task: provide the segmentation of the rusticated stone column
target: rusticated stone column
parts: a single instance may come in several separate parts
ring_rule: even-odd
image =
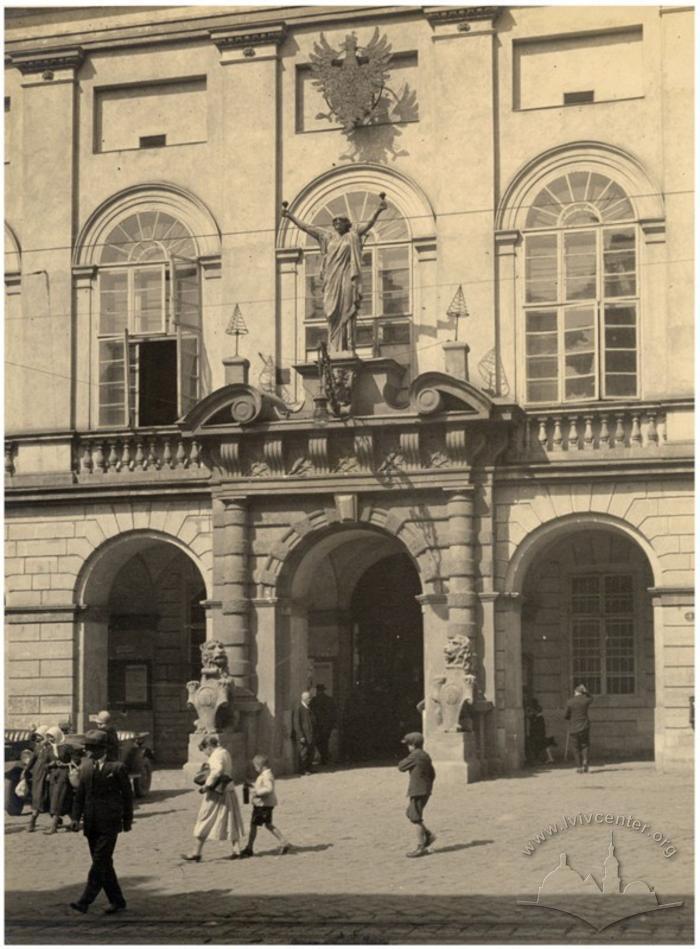
[[[468,637],[476,650],[477,624],[476,620],[477,598],[475,587],[476,572],[473,549],[474,539],[474,500],[472,487],[461,490],[447,492],[447,497],[449,556],[449,587],[448,604],[449,612],[448,631],[450,636],[463,635]]]
[[[214,503],[213,559],[214,575],[214,600],[221,604],[220,609],[215,612],[212,627],[213,636],[224,644],[229,662],[229,669],[236,686],[251,690],[252,671],[250,662],[249,597],[249,551],[247,499],[242,496],[218,498]]]

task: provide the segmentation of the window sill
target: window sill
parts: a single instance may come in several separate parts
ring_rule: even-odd
[[[515,113],[524,113],[547,110],[553,110],[570,111],[576,108],[589,107],[593,106],[644,100],[646,95],[641,94],[640,95],[623,97],[611,99],[603,99],[590,102],[573,103],[569,104],[558,103],[547,105],[541,105],[524,107],[514,105],[512,111]]]

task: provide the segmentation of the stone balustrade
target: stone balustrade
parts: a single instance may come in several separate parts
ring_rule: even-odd
[[[528,410],[523,447],[528,456],[539,453],[607,451],[626,449],[656,449],[666,441],[666,414],[658,405],[603,404],[595,407],[565,408],[539,410]]]
[[[126,433],[94,433],[78,435],[74,449],[74,471],[79,476],[132,475],[137,477],[144,473],[161,473],[177,472],[178,476],[185,474],[193,476],[206,476],[209,470],[203,461],[200,443],[194,438],[183,437],[176,428],[152,430],[147,429]]]

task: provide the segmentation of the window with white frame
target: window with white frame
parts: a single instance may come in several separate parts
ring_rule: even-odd
[[[99,267],[98,385],[99,393],[99,426],[139,426],[170,425],[193,406],[199,397],[199,373],[201,318],[199,270],[195,244],[186,227],[162,210],[144,210],[128,216],[110,231],[103,247]]]
[[[355,331],[356,352],[361,356],[392,356],[400,362],[408,362],[411,343],[411,254],[410,234],[407,223],[395,205],[387,200],[387,207],[365,238],[362,255],[362,300]],[[307,235],[304,251],[305,285],[305,350],[307,359],[315,359],[320,342],[327,341],[328,332],[323,310],[322,288],[320,276],[321,258],[316,240]],[[353,189],[321,205],[309,223],[316,227],[331,228],[334,217],[345,216],[355,225],[369,219],[377,205],[377,195],[366,191]]]
[[[639,397],[639,288],[637,227],[631,202],[621,187],[610,178],[593,171],[572,171],[553,180],[538,193],[527,214],[524,241],[525,268],[524,303],[526,402],[539,404]]]
[[[572,577],[571,602],[572,687],[583,683],[592,694],[613,695],[631,694],[635,692],[635,629],[633,576],[628,574],[591,574]]]

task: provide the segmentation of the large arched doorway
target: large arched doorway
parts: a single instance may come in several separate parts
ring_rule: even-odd
[[[652,758],[654,754],[655,670],[653,615],[648,589],[654,585],[651,569],[643,550],[629,538],[616,530],[578,525],[564,536],[558,535],[536,553],[527,570],[523,583],[522,628],[522,670],[524,695],[536,697],[543,709],[548,732],[555,736],[562,753],[566,743],[566,725],[562,710],[575,685],[583,682],[595,698],[590,712],[593,723],[593,753],[608,758]]]
[[[157,763],[179,765],[187,760],[188,735],[192,731],[193,713],[186,706],[186,682],[200,676],[200,645],[207,633],[202,602],[207,599],[203,577],[192,559],[176,545],[145,535],[131,535],[100,550],[85,579],[83,601],[86,607],[80,627],[79,648],[81,670],[78,720],[83,728],[98,709],[109,708],[119,729],[149,732]]]
[[[300,690],[322,684],[334,699],[338,714],[338,731],[334,751],[337,760],[350,762],[388,759],[400,755],[402,733],[421,728],[421,715],[415,708],[424,695],[424,651],[421,609],[415,597],[422,592],[417,566],[398,539],[374,527],[338,526],[311,538],[292,556],[278,585],[286,605],[279,619],[289,663],[280,662],[277,668],[283,706],[290,711],[298,701]]]
[[[418,575],[410,558],[404,554],[395,554],[381,560],[365,571],[354,590],[351,601],[352,637],[352,679],[354,691],[345,725],[341,748],[349,760],[360,760],[392,757],[397,754],[398,740],[404,732],[421,730],[421,716],[416,706],[423,696],[423,643],[421,610],[416,598],[421,591]],[[351,670],[346,669],[342,671],[346,677]]]

